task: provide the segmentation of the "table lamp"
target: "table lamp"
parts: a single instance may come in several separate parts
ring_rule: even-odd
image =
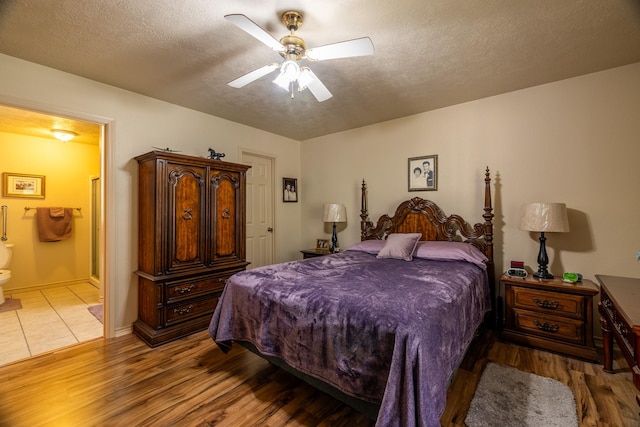
[[[555,277],[547,271],[548,257],[546,250],[546,241],[545,232],[569,232],[569,227],[568,218],[565,203],[547,203],[537,202],[525,205],[523,208],[521,223],[519,228],[524,231],[540,232],[540,247],[537,260],[538,264],[538,271],[532,275],[539,279],[552,279]]]
[[[341,222],[347,222],[346,212],[346,208],[343,204],[333,203],[324,203],[324,222],[333,222],[333,231],[331,243],[330,248],[331,253],[339,252],[338,239],[337,241],[336,223]]]

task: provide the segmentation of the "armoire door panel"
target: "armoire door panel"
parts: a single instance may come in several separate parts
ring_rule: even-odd
[[[217,262],[223,260],[230,260],[239,259],[238,246],[238,239],[240,230],[237,224],[242,220],[239,217],[240,210],[237,204],[243,199],[240,199],[240,174],[226,171],[212,171],[212,200],[213,204],[212,211],[214,214],[212,218],[213,237],[212,240],[212,261]]]
[[[169,180],[167,201],[169,205],[168,211],[170,214],[167,220],[169,225],[168,242],[169,264],[167,269],[168,273],[205,266],[205,242],[203,238],[206,225],[205,220],[206,192],[204,176],[206,172],[205,168],[173,164],[169,164]]]

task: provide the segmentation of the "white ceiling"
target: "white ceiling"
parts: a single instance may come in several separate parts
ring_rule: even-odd
[[[291,0],[59,0],[0,0],[0,53],[30,61],[298,140],[303,140],[477,99],[640,61],[640,1],[634,0],[356,0],[313,1]],[[308,64],[334,96],[319,104],[307,90],[292,99],[267,76],[240,89],[228,87],[227,82],[264,65],[282,60],[278,54],[222,18],[228,14],[244,14],[278,39],[288,33],[280,20],[281,13],[291,9],[303,12],[304,22],[297,32],[309,48],[369,35],[376,49],[373,56],[324,61]]]

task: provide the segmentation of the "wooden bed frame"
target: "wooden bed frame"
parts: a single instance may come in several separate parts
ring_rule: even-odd
[[[423,234],[422,240],[433,240],[460,241],[471,244],[480,249],[488,257],[487,268],[491,296],[492,312],[495,312],[495,277],[493,261],[493,227],[492,220],[494,216],[492,212],[489,168],[485,173],[485,192],[483,213],[484,223],[477,223],[472,226],[459,215],[453,215],[447,216],[434,202],[416,197],[401,203],[392,218],[385,214],[380,217],[375,227],[369,219],[367,207],[367,188],[364,179],[362,185],[361,234],[361,240],[385,239],[388,234],[420,232]],[[353,397],[322,381],[298,371],[279,358],[261,354],[253,344],[243,341],[237,343],[277,366],[366,415],[374,421],[377,417],[379,405]],[[494,314],[490,312],[485,319],[485,323],[490,322],[490,327],[494,325]]]

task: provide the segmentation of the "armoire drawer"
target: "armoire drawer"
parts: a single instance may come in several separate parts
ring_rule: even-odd
[[[219,296],[217,295],[195,300],[183,302],[178,304],[165,306],[165,326],[169,326],[181,322],[205,315],[212,315],[218,302]]]
[[[203,276],[190,278],[190,279],[171,282],[167,282],[165,286],[166,292],[166,303],[171,304],[175,303],[203,295],[219,295],[223,290],[227,279],[233,274],[242,270],[235,270],[212,276],[201,277]]]

